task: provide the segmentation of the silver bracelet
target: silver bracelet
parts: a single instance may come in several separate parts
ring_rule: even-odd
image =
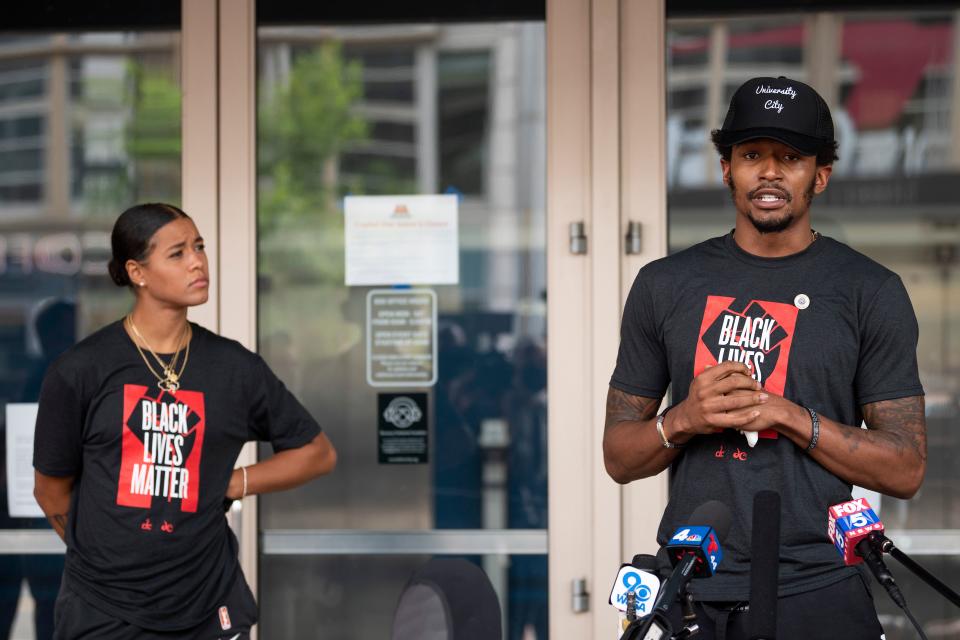
[[[241,467],[243,478],[242,494],[241,499],[245,498],[247,495],[248,486],[247,479],[247,470],[246,466]]]
[[[684,448],[685,444],[672,443],[667,438],[665,434],[663,425],[665,416],[669,408],[657,416],[656,427],[663,443],[663,447],[670,449]]]
[[[806,452],[810,452],[817,446],[820,430],[820,422],[818,414],[812,409],[806,408],[810,415],[812,424],[812,435],[809,443],[806,449]]]

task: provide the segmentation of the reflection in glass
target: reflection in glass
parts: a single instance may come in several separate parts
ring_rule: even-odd
[[[814,84],[830,103],[841,147],[828,190],[815,200],[811,214],[814,228],[847,244],[900,274],[909,292],[920,324],[918,360],[926,397],[928,440],[927,477],[918,495],[908,502],[882,496],[882,518],[890,529],[960,530],[957,459],[960,449],[955,427],[960,411],[960,267],[957,250],[960,233],[960,196],[955,188],[960,168],[957,140],[960,97],[956,93],[956,15],[944,12],[918,11],[871,16],[830,13],[811,21],[803,17],[749,17],[668,24],[671,58],[681,59],[689,50],[709,50],[709,38],[723,38],[724,59],[715,61],[707,54],[700,65],[668,65],[669,248],[673,253],[707,238],[727,233],[734,223],[728,188],[721,184],[718,157],[709,140],[709,130],[721,125],[732,90],[745,80],[756,75],[783,75]],[[922,623],[952,629],[939,637],[955,637],[959,617],[946,609],[924,609],[919,603],[925,598],[903,589]],[[837,56],[815,72],[817,54],[834,42]],[[722,92],[710,88],[718,67],[726,83]]]
[[[389,638],[396,606],[407,582],[416,571],[430,560],[431,556],[373,556],[351,555],[317,556],[281,556],[262,557],[260,566],[261,606],[260,633],[268,637],[316,636],[328,640],[355,640],[359,638]],[[547,610],[538,595],[547,585],[511,581],[509,601],[500,594],[500,606],[508,622],[506,638],[546,638],[539,630],[547,628]],[[495,565],[512,566],[524,562],[547,565],[546,556],[514,556],[483,556],[483,566]],[[516,615],[509,615],[510,607],[520,610]],[[269,594],[271,605],[263,606]],[[472,562],[481,562],[476,558],[466,558]]]
[[[114,218],[135,200],[180,201],[180,97],[178,60],[179,34],[166,32],[35,35],[28,37],[0,34],[0,529],[47,529],[45,519],[10,518],[7,500],[5,405],[11,402],[36,402],[46,366],[73,343],[123,314],[130,298],[110,281],[106,267],[110,249],[109,233]],[[63,567],[63,556],[20,556],[3,554],[0,548],[0,639],[9,637],[14,624],[21,637],[52,638],[52,609]],[[29,599],[20,602],[21,588]]]
[[[545,120],[544,33],[542,24],[504,23],[258,29],[258,323],[260,352],[328,431],[339,452],[338,473],[301,489],[260,499],[260,526],[264,529],[546,529],[546,523]],[[394,195],[449,193],[458,195],[460,283],[455,286],[435,286],[438,308],[438,381],[432,388],[388,388],[380,392],[427,391],[429,404],[429,461],[425,464],[378,464],[377,391],[366,379],[366,287],[345,287],[343,201],[345,195]],[[500,593],[516,637],[529,625],[536,638],[546,638],[546,559],[538,556],[500,564],[505,592]],[[382,638],[391,604],[412,570],[394,558],[377,588],[392,590],[381,613],[360,607],[353,619],[370,619]],[[281,636],[322,625],[309,606],[299,624],[265,612],[263,633]],[[347,602],[369,602],[367,579],[338,587]],[[261,589],[262,612],[286,606],[273,587]],[[328,579],[342,572],[329,569],[343,559],[316,557]],[[287,561],[268,556],[265,567]]]

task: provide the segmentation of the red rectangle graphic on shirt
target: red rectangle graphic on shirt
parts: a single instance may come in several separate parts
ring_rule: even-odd
[[[694,377],[703,372],[707,366],[712,366],[728,361],[740,361],[751,367],[754,378],[760,381],[763,388],[772,393],[783,396],[789,364],[790,353],[799,309],[791,304],[757,300],[742,301],[730,296],[707,296],[695,354]],[[767,430],[760,433],[761,438],[778,438],[777,431]]]
[[[155,395],[149,395],[149,388],[141,385],[125,385],[123,396],[122,447],[117,496],[117,505],[150,509],[155,498],[169,502],[178,501],[183,512],[196,512],[199,501],[200,471],[205,425],[204,397],[201,392],[180,390],[175,394],[157,390]]]

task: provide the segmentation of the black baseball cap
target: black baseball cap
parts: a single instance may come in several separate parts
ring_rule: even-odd
[[[781,76],[777,78],[765,77],[752,78],[739,87],[733,95],[722,127],[718,131],[718,141],[721,146],[730,146],[758,138],[769,138],[789,145],[804,155],[816,155],[823,145],[834,141],[834,126],[828,105],[812,87],[804,83]]]

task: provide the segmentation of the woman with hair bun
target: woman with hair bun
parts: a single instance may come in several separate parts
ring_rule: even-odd
[[[224,517],[224,502],[256,494],[292,488],[333,470],[337,454],[319,426],[258,355],[187,320],[187,308],[207,302],[210,278],[203,240],[189,216],[173,205],[155,203],[134,206],[121,215],[113,227],[110,275],[117,285],[131,288],[135,298],[132,312],[73,346],[49,367],[41,390],[35,437],[35,496],[51,524],[67,545],[66,562],[55,614],[55,639],[101,639],[247,639],[258,609],[238,563],[238,544]],[[271,442],[275,455],[249,467],[233,468],[243,444],[251,440]]]

